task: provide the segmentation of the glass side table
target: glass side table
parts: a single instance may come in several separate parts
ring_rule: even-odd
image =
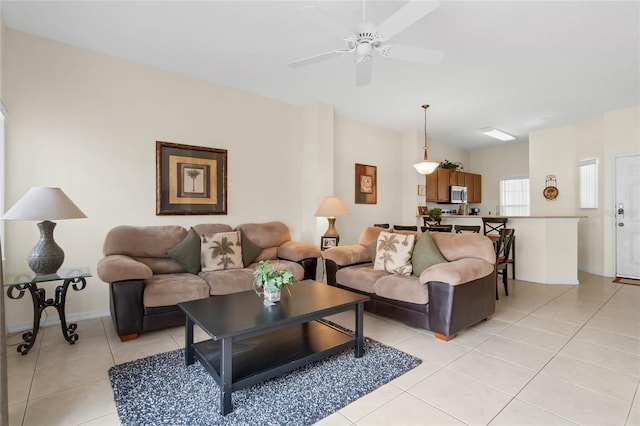
[[[6,274],[4,287],[7,287],[7,296],[11,299],[21,299],[27,290],[31,295],[33,306],[33,329],[22,334],[24,342],[16,348],[22,355],[26,355],[34,344],[39,330],[42,313],[47,307],[55,307],[59,313],[63,336],[70,344],[74,344],[79,338],[76,332],[77,324],[66,324],[65,305],[67,292],[70,284],[75,291],[83,290],[86,286],[85,278],[92,276],[89,268],[85,267],[77,268],[62,268],[54,274],[42,275],[36,275],[31,272],[22,274]],[[38,288],[39,284],[57,281],[64,281],[55,288],[55,298],[46,299],[46,292],[44,288]]]

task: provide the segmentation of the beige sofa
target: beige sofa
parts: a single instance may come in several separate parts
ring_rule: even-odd
[[[412,274],[407,276],[374,268],[374,257],[379,256],[380,233],[388,230],[369,226],[361,233],[358,244],[332,248],[324,252],[328,284],[367,295],[372,299],[365,304],[365,310],[400,321],[412,326],[432,330],[439,339],[450,340],[459,331],[489,317],[495,311],[495,294],[496,284],[494,247],[490,239],[480,234],[459,234],[444,232],[419,233],[402,232],[414,236],[417,241],[421,238],[427,238],[419,243],[415,242],[415,250],[411,254]],[[431,261],[425,257],[441,254],[439,262],[429,266]],[[421,249],[435,243],[436,249]],[[375,255],[370,254],[378,248]]]
[[[292,272],[296,280],[315,279],[317,260],[320,256],[319,247],[312,244],[292,241],[288,227],[280,222],[242,224],[233,229],[227,224],[199,224],[188,230],[180,226],[118,226],[109,231],[105,239],[103,248],[104,258],[99,261],[97,271],[101,280],[109,284],[111,315],[117,332],[122,341],[136,338],[140,333],[184,324],[184,314],[176,305],[181,302],[254,289],[254,267],[262,260],[277,260],[278,267]],[[237,252],[242,248],[242,265],[238,264],[233,268],[210,271],[200,271],[201,248],[200,239],[202,235],[225,235],[233,231],[240,231],[241,243],[231,249]],[[198,267],[192,268],[194,260]]]

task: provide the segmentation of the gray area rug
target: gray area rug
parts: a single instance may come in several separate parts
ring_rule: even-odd
[[[308,425],[316,422],[419,365],[421,360],[405,353],[365,337],[365,355],[359,359],[353,356],[353,349],[349,349],[325,359],[257,385],[233,392],[232,396],[233,412],[224,417],[219,414],[219,386],[198,362],[185,367],[183,350],[177,350],[114,366],[108,371],[121,424],[128,425]]]

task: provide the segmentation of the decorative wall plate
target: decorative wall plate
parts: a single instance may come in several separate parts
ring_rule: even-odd
[[[549,186],[544,189],[543,192],[544,197],[549,200],[555,200],[558,195],[558,190],[557,188],[553,186]]]

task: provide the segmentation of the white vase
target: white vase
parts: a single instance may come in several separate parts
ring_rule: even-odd
[[[266,289],[264,292],[264,298],[270,302],[272,303],[279,302],[281,298],[281,290],[279,289],[273,292],[268,292]]]

